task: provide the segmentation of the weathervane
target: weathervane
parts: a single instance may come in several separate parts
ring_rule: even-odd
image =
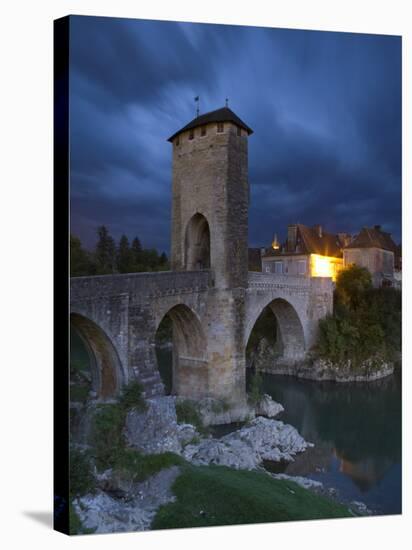
[[[199,106],[200,98],[201,97],[197,96],[194,98],[194,102],[195,101],[197,105],[196,112],[196,117],[199,117]]]

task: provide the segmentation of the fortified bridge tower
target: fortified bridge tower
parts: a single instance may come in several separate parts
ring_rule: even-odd
[[[70,285],[70,323],[84,341],[91,359],[93,389],[98,400],[112,399],[118,395],[125,384],[137,379],[142,383],[146,397],[162,395],[165,391],[155,352],[156,335],[163,319],[171,319],[173,327],[173,354],[172,393],[196,400],[206,397],[218,398],[241,408],[246,402],[246,349],[253,328],[263,312],[268,308],[274,313],[274,324],[279,344],[279,363],[287,369],[302,360],[316,341],[319,320],[332,311],[333,286],[330,278],[311,278],[253,272],[248,272],[248,139],[253,131],[227,107],[197,117],[169,138],[173,148],[172,219],[171,236],[171,272],[117,274],[72,278]],[[270,371],[271,365],[262,365],[266,370]]]
[[[173,158],[171,267],[173,271],[183,271],[210,270],[213,289],[208,292],[207,307],[209,320],[207,324],[208,358],[208,371],[215,374],[208,377],[208,394],[218,397],[231,396],[238,399],[245,394],[245,378],[243,339],[245,291],[248,283],[248,204],[249,200],[248,167],[248,136],[253,132],[233,111],[226,107],[197,117],[168,139],[173,144]],[[199,387],[199,396],[203,393]]]

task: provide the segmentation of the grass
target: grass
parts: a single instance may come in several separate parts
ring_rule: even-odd
[[[203,425],[202,419],[199,413],[195,404],[190,400],[178,400],[176,403],[176,412],[178,424],[179,423],[193,424],[199,433],[206,435],[208,432],[207,428]]]
[[[122,476],[135,482],[140,482],[161,471],[174,465],[181,465],[185,463],[184,459],[175,453],[167,452],[159,454],[145,455],[141,454],[134,449],[120,449],[114,461],[113,470]]]
[[[221,466],[204,466],[200,467],[186,466],[182,475],[178,477],[173,486],[173,491],[177,498],[175,502],[162,506],[158,511],[152,524],[152,529],[181,528],[256,523],[349,517],[353,517],[347,508],[325,497],[316,495],[292,482],[284,480],[276,480],[263,473],[229,469]]]

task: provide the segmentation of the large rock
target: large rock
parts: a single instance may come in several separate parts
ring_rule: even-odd
[[[223,465],[239,469],[255,469],[263,460],[278,461],[293,461],[293,457],[298,453],[313,445],[306,442],[300,435],[295,428],[280,421],[258,417],[242,428],[219,439],[209,438],[195,445],[188,445],[183,452],[183,456],[188,460],[197,465],[216,464]]]
[[[196,429],[191,424],[178,424],[177,421],[175,405],[175,398],[170,396],[147,399],[147,409],[143,411],[134,410],[129,412],[126,419],[125,432],[126,439],[129,445],[139,451],[146,454],[157,454],[169,451],[177,453],[181,453],[182,447],[198,435]]]
[[[231,424],[237,422],[243,422],[255,416],[254,408],[247,404],[246,398],[243,402],[229,405],[225,401],[214,398],[208,397],[195,402],[196,408],[202,420],[203,426],[209,426]]]
[[[256,412],[255,410],[257,416],[264,416],[270,418],[274,418],[279,414],[284,411],[284,407],[279,403],[273,401],[272,397],[267,394],[264,394],[256,406]]]
[[[158,507],[175,499],[171,491],[171,486],[180,472],[179,467],[173,466],[158,473],[142,483],[135,484],[126,497],[116,498],[100,490],[93,494],[89,494],[74,500],[73,504],[76,512],[85,528],[92,529],[97,533],[107,533],[137,531],[149,529]]]

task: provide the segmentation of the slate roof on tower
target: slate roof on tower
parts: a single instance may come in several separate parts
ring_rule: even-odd
[[[178,131],[173,134],[168,140],[170,143],[179,133],[202,126],[208,123],[217,122],[231,122],[242,128],[247,131],[250,136],[254,131],[242,121],[229,107],[224,107],[217,110],[206,113],[195,118],[185,126]]]

